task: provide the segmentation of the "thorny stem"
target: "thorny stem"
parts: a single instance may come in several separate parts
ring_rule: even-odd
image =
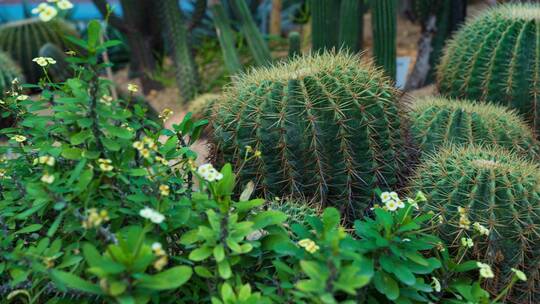
[[[187,196],[190,200],[192,196],[193,180],[193,174],[191,170],[187,170]],[[184,138],[180,132],[177,132],[177,137],[180,143],[183,147],[187,147],[188,146]]]
[[[99,77],[96,71],[91,67],[93,74],[92,78],[89,83],[90,104],[89,111],[89,117],[92,121],[92,132],[96,142],[97,149],[101,152],[103,152],[103,145],[100,138],[99,124],[97,114],[96,108],[97,108],[99,85]]]

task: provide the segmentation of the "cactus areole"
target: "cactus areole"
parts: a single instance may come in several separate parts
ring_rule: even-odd
[[[438,86],[441,93],[453,97],[487,101],[508,106],[517,110],[523,115],[536,131],[538,137],[540,130],[540,4],[515,4],[503,5],[490,10],[479,17],[467,23],[455,36],[449,43],[445,54],[438,69]]]
[[[262,153],[261,157],[246,162],[240,174],[241,184],[250,180],[255,181],[260,191],[268,197],[293,195],[314,200],[326,205],[334,205],[355,216],[360,216],[369,204],[375,188],[393,188],[399,181],[405,152],[402,130],[402,121],[398,104],[398,93],[379,69],[356,56],[341,54],[324,53],[319,55],[299,56],[290,61],[253,71],[239,77],[228,90],[214,117],[215,143],[218,159],[231,162],[239,168],[244,161],[247,146]]]

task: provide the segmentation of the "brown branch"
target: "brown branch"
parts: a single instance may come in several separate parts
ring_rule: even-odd
[[[430,68],[430,60],[431,54],[433,50],[432,45],[432,41],[435,34],[437,30],[436,25],[437,19],[435,15],[431,15],[426,23],[425,30],[424,30],[418,43],[418,51],[415,65],[411,74],[410,75],[405,87],[405,91],[413,90],[421,87],[425,84]]]

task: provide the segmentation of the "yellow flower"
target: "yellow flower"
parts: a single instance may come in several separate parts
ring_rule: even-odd
[[[389,211],[393,211],[397,210],[399,206],[398,205],[394,200],[390,200],[386,202],[385,205]]]
[[[166,253],[163,249],[162,244],[158,242],[154,242],[151,247],[155,255],[159,256],[166,255]]]
[[[321,248],[315,243],[315,242],[310,239],[303,239],[298,242],[298,244],[301,248],[302,247],[308,252],[312,254]]]
[[[27,140],[27,138],[25,136],[21,135],[16,135],[10,138],[12,139],[20,143],[21,143]]]
[[[174,113],[171,109],[165,108],[161,113],[159,116],[159,118],[163,120],[164,122],[169,119],[172,114],[174,114]]]
[[[28,99],[30,97],[27,95],[20,95],[15,98],[19,101],[23,101]]]
[[[467,238],[463,237],[462,239],[461,237],[461,242],[462,246],[468,248],[472,248],[474,245],[473,240],[471,238]]]
[[[108,213],[106,210],[101,210],[98,214],[97,209],[93,208],[92,208],[87,211],[87,215],[85,220],[82,223],[82,227],[86,229],[97,227],[103,223],[109,220]]]
[[[260,150],[256,150],[254,153],[254,156],[258,158],[260,158],[262,156],[262,152]]]
[[[127,90],[130,92],[134,93],[138,92],[139,88],[138,85],[132,84],[131,83],[127,85]]]
[[[54,175],[51,175],[47,173],[46,173],[41,177],[41,181],[48,184],[52,184],[55,180],[55,179]]]
[[[459,223],[459,227],[465,229],[470,229],[470,224],[471,224],[469,219],[468,219],[466,215],[462,215],[460,218]]]
[[[100,102],[106,105],[111,105],[112,100],[113,102],[113,97],[112,97],[108,95],[105,95],[100,98]]]
[[[460,206],[457,208],[457,209],[459,213],[463,215],[467,213],[466,209]]]
[[[56,62],[53,58],[49,57],[37,57],[32,60],[32,61],[37,63],[38,65],[42,67],[47,67],[45,66],[56,64]]]
[[[480,270],[479,271],[480,276],[484,278],[492,278],[494,277],[494,273],[493,273],[491,268],[490,265],[484,263],[478,262],[477,261],[477,266],[478,266]]]
[[[60,0],[56,2],[59,9],[64,10],[68,10],[72,8],[73,8],[73,4],[68,0]]]
[[[110,159],[106,159],[100,158],[98,159],[99,167],[103,172],[108,172],[113,170],[115,168],[111,165],[112,161]]]
[[[0,178],[4,178],[7,172],[5,169],[0,169]]]
[[[144,144],[140,141],[136,141],[133,143],[133,147],[138,150],[140,151],[140,150],[144,149]]]
[[[156,156],[155,159],[158,163],[159,162],[164,165],[168,165],[169,164],[167,160],[166,159],[159,156]]]
[[[253,148],[249,145],[248,145],[244,148],[246,148],[246,152],[249,153],[253,152]]]
[[[159,188],[160,194],[163,196],[168,196],[170,193],[170,187],[167,185],[160,185]]]
[[[161,256],[153,263],[154,268],[159,271],[161,271],[168,263],[168,257],[165,255]]]
[[[522,281],[527,281],[527,277],[525,273],[520,270],[513,268],[511,268],[511,271],[514,272],[517,278]]]
[[[480,235],[488,236],[490,232],[488,228],[485,227],[478,222],[476,222],[473,224],[473,228],[480,233]]]
[[[55,164],[55,158],[51,156],[41,156],[38,158],[38,162],[41,164],[47,164],[49,166],[54,166]]]
[[[431,285],[436,292],[440,292],[441,290],[441,286],[440,282],[436,277],[432,277],[432,283]]]
[[[143,149],[139,151],[141,155],[145,158],[149,158],[150,156],[150,150],[149,150],[145,148],[143,148]]]

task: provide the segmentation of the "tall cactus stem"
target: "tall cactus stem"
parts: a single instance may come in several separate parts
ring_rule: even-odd
[[[312,47],[314,51],[332,50],[332,49],[340,47],[339,38],[339,24],[341,4],[341,0],[310,0],[312,32]]]
[[[230,74],[236,74],[242,70],[242,65],[239,58],[238,54],[236,50],[235,40],[233,31],[229,23],[229,19],[221,3],[216,1],[210,4],[210,9],[212,13],[217,35],[219,40],[220,46],[223,54],[224,62],[225,66]]]
[[[291,58],[297,56],[301,54],[301,38],[299,33],[295,31],[293,31],[289,33],[288,37],[289,43],[289,47],[288,56]]]
[[[356,53],[362,49],[363,39],[363,17],[365,8],[362,0],[341,0],[341,5],[340,28],[339,35],[341,47],[345,48],[351,52]]]
[[[397,25],[397,0],[371,0],[373,37],[374,49],[373,51],[376,64],[382,67],[391,78],[395,80],[396,74],[396,55]]]

